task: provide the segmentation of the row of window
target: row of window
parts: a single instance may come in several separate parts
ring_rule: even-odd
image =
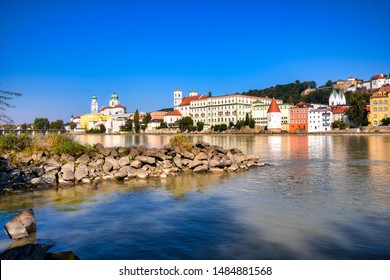
[[[378,117],[377,114],[373,114],[373,117],[374,119]],[[389,115],[385,114],[384,113],[383,118],[387,118],[388,116]],[[382,117],[381,116],[381,118],[382,118]]]
[[[374,107],[373,110],[373,112],[378,112],[376,111],[381,112],[382,112],[382,107]],[[388,107],[383,107],[383,111],[388,111]]]
[[[388,101],[386,100],[383,101],[383,103],[382,102],[382,100],[378,100],[380,101],[374,101],[373,104],[374,105],[380,104],[378,105],[384,104],[388,104]]]

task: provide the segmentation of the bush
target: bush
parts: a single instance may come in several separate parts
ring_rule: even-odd
[[[332,123],[332,127],[333,129],[338,128],[341,130],[343,130],[347,127],[346,126],[342,121],[338,120],[337,120]]]
[[[196,129],[198,132],[202,131],[204,127],[204,123],[202,122],[197,122],[197,126]]]
[[[85,154],[92,155],[93,153],[92,147],[88,145],[83,145],[79,143],[67,136],[55,134],[52,134],[45,137],[45,145],[44,149],[54,154],[60,155],[63,154],[68,154],[72,156],[77,157],[85,153]]]
[[[188,141],[188,139],[185,135],[179,134],[177,135],[176,135],[171,138],[170,137],[169,144],[173,147],[179,147],[184,150],[191,151],[193,147],[193,145],[192,143]]]
[[[32,148],[34,143],[32,137],[26,134],[17,135],[13,134],[9,134],[5,135],[1,135],[0,138],[0,150],[5,151],[21,151]]]

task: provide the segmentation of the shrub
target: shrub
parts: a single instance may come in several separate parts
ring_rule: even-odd
[[[179,147],[184,150],[191,151],[193,147],[193,145],[192,143],[188,141],[188,139],[185,135],[179,134],[177,135],[176,135],[171,138],[170,137],[169,144],[173,147]]]
[[[45,149],[54,154],[60,155],[63,154],[68,154],[72,156],[77,157],[85,153],[85,154],[92,155],[93,153],[92,147],[88,145],[83,145],[77,142],[68,136],[55,134],[51,134],[51,135],[46,136],[45,141],[46,146]]]
[[[0,138],[0,150],[7,151],[12,151],[10,150],[17,151],[22,151],[26,149],[31,149],[33,146],[34,142],[31,136],[30,136],[26,134],[17,135],[13,134],[9,134],[5,135],[1,135]]]

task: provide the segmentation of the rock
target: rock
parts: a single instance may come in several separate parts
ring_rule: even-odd
[[[182,168],[182,162],[180,158],[181,157],[175,157],[173,160],[174,163],[176,167],[181,168]]]
[[[114,174],[114,178],[117,180],[123,180],[126,176],[127,178],[127,172],[123,171],[124,170],[120,170],[118,171]]]
[[[106,173],[110,172],[113,168],[113,166],[111,162],[106,161],[103,166],[102,168],[105,173]]]
[[[214,173],[222,173],[226,171],[222,168],[212,167],[209,169],[209,172]]]
[[[49,249],[55,245],[54,243],[50,245],[42,244],[28,244],[21,246],[12,248],[8,250],[7,250],[0,255],[0,259],[3,260],[43,260],[45,257],[46,253]]]
[[[136,177],[142,179],[144,179],[148,177],[148,175],[147,171],[146,171],[142,169],[138,169],[136,172]]]
[[[110,151],[111,149],[110,154],[110,156],[114,157],[114,158],[119,156],[118,152],[116,148],[111,148]]]
[[[193,160],[195,156],[194,155],[194,154],[187,151],[182,151],[181,154],[183,157],[188,159]]]
[[[152,165],[155,165],[156,163],[156,159],[154,157],[142,156],[138,156],[137,155],[136,160],[139,160],[140,162]]]
[[[55,170],[59,171],[58,170],[60,169],[61,165],[59,162],[53,159],[47,159],[43,164],[44,172],[47,172],[45,173]]]
[[[130,164],[130,161],[128,156],[127,156],[120,158],[118,162],[120,167],[122,167]]]
[[[162,161],[166,159],[166,155],[161,151],[152,148],[152,149],[147,150],[144,154],[144,156],[153,157],[158,159]]]
[[[41,183],[51,185],[51,184],[55,184],[58,178],[58,172],[57,170],[53,170],[47,173],[46,173],[40,177],[41,179]],[[31,184],[33,181],[32,179]]]
[[[141,161],[137,160],[133,160],[131,163],[131,167],[138,169],[142,167],[142,165]]]
[[[87,165],[89,163],[90,159],[90,157],[88,155],[84,154],[82,154],[78,159],[77,157],[76,163],[83,164]]]
[[[17,239],[26,237],[36,232],[36,223],[33,210],[32,209],[28,209],[23,211],[15,216],[8,222],[6,224],[4,227],[7,235],[12,239]]]
[[[195,156],[195,160],[208,160],[209,157],[208,154],[204,153],[205,152],[201,152],[199,153]]]
[[[238,154],[240,155],[235,155],[233,156],[234,160],[238,163],[241,163],[247,160],[247,156],[243,154]]]
[[[0,182],[8,182],[6,181],[10,180],[10,175],[9,177],[8,173],[4,172],[0,172]]]
[[[196,167],[193,169],[193,172],[199,173],[200,172],[206,172],[208,171],[208,167],[205,165],[200,165]]]
[[[227,171],[232,172],[237,171],[239,167],[238,166],[236,162],[234,161],[233,160],[231,164],[227,169]]]
[[[108,157],[111,153],[111,150],[108,148],[104,148],[100,150],[100,152],[104,157]]]
[[[111,156],[107,157],[106,156],[105,162],[110,162],[112,165],[113,170],[119,170],[120,168],[120,166],[117,160]]]
[[[187,159],[183,159],[181,160],[182,162],[183,167],[184,166],[188,166],[191,162],[191,160]]]
[[[210,168],[219,167],[223,168],[224,167],[223,163],[219,160],[211,159],[210,161],[209,159],[209,164]]]
[[[190,169],[193,169],[197,167],[197,166],[204,165],[204,161],[194,160],[190,162],[188,166]]]
[[[172,166],[172,162],[168,160],[164,160],[163,163],[163,168],[171,168]]]
[[[200,141],[200,140],[196,143],[196,147],[204,149],[206,149],[210,147],[210,144],[206,142]]]
[[[62,154],[60,158],[61,162],[65,161],[66,163],[70,162],[74,162],[75,160],[76,159],[72,156],[68,154]]]
[[[18,157],[18,162],[23,165],[28,165],[32,160],[32,156],[28,155],[19,154]]]
[[[44,155],[43,151],[37,151],[32,154],[32,159],[36,162],[41,162],[42,159]]]
[[[14,179],[21,176],[21,169],[17,168],[19,169],[15,169],[10,172],[9,175],[11,179]]]
[[[42,176],[44,174],[44,170],[42,168],[36,167],[32,167],[33,174],[37,176]]]
[[[82,178],[81,181],[83,184],[91,184],[92,182],[90,178]]]
[[[231,157],[225,156],[222,158],[222,162],[223,166],[227,167],[231,165],[232,164],[232,160],[229,158]]]
[[[76,255],[71,251],[67,251],[65,252],[60,252],[46,253],[44,257],[44,260],[79,260],[79,257]]]
[[[79,181],[88,176],[89,172],[89,171],[88,167],[84,164],[80,164],[76,169],[74,173],[74,176],[77,181]]]

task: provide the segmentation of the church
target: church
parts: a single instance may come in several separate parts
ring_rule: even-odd
[[[123,126],[128,119],[130,118],[130,114],[127,114],[126,108],[120,104],[118,95],[115,93],[113,93],[110,98],[108,107],[103,107],[99,110],[98,104],[98,100],[95,94],[92,96],[91,105],[91,113],[80,116],[80,128],[87,130],[98,128],[102,125],[104,125],[107,133],[116,133],[120,131],[120,126]]]

